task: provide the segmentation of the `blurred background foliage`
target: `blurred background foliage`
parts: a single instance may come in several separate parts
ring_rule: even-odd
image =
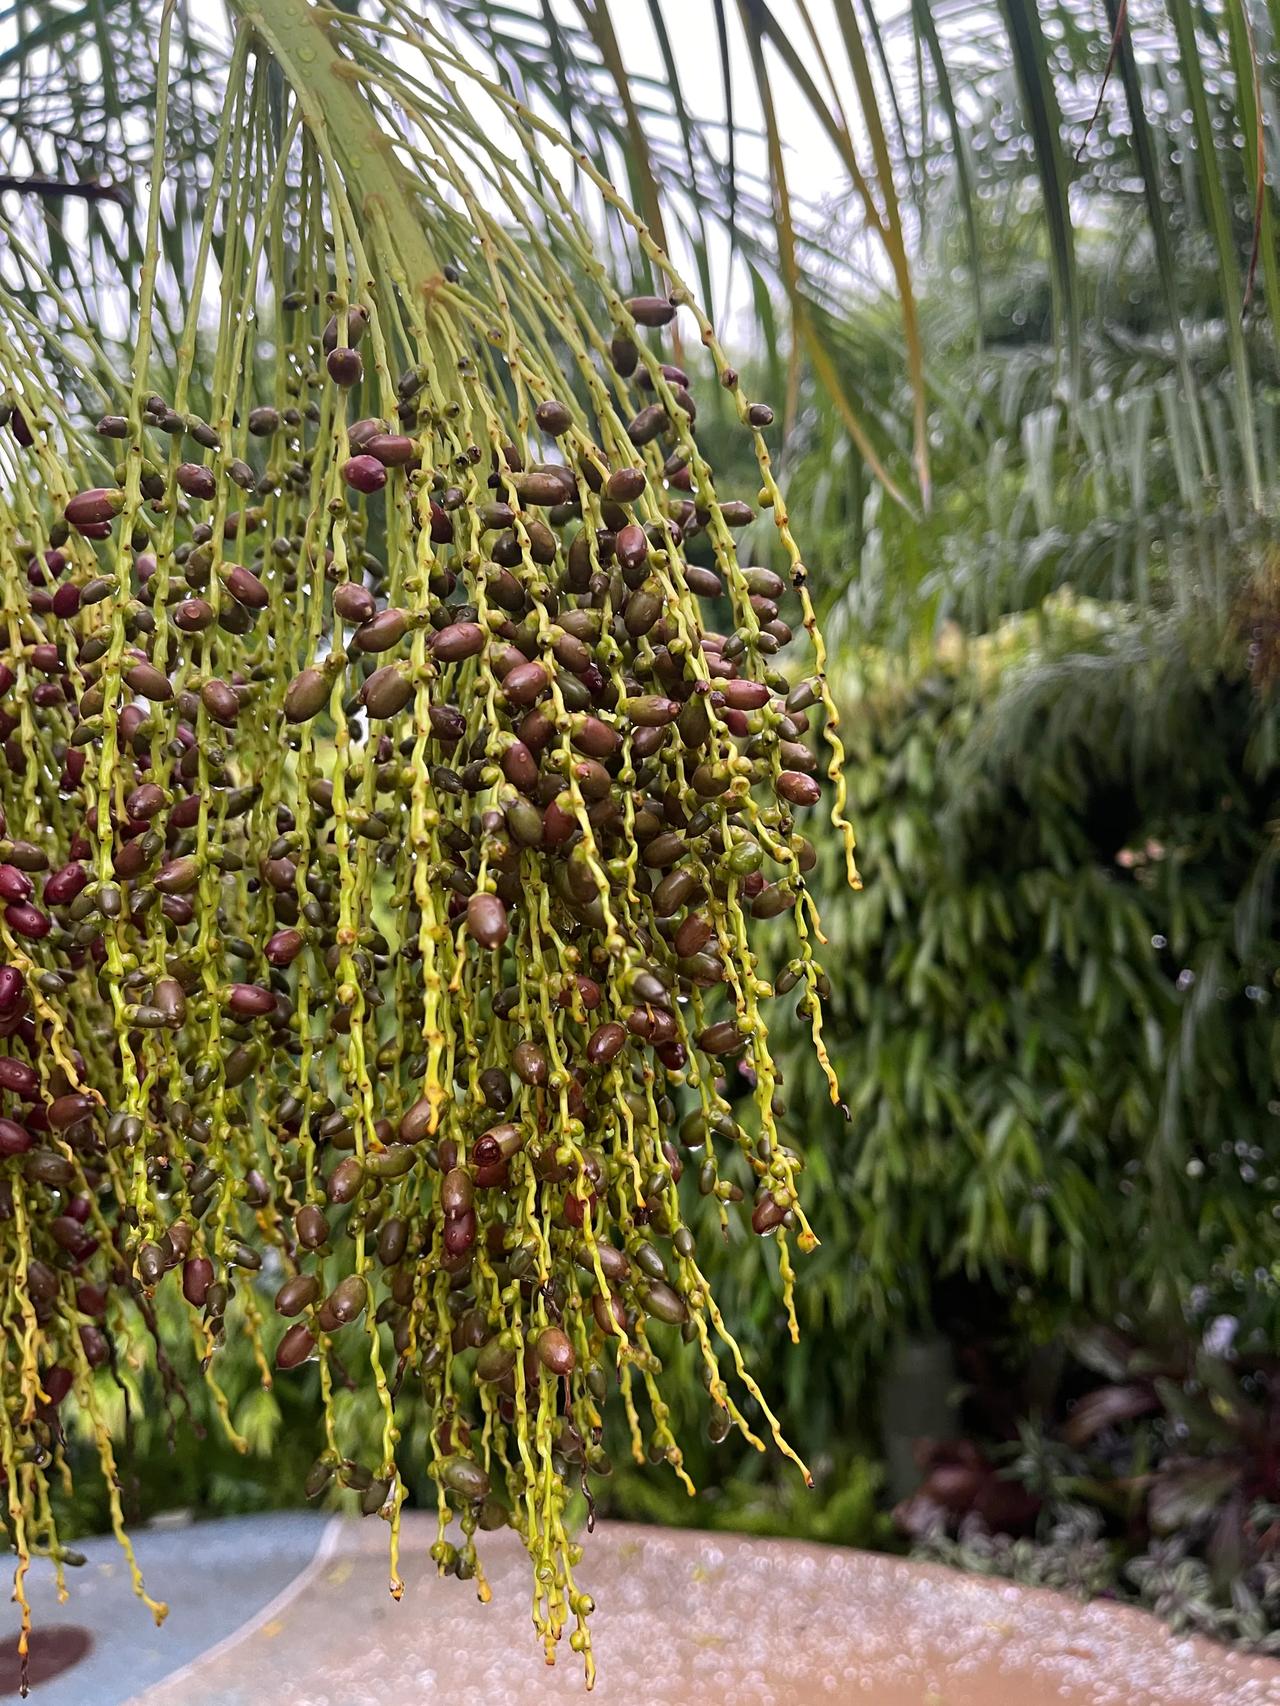
[[[819,1484],[809,1494],[774,1460],[707,1443],[692,1369],[675,1417],[700,1494],[691,1502],[664,1472],[619,1461],[601,1503],[611,1513],[874,1545],[911,1543],[965,1566],[1141,1601],[1176,1623],[1275,1651],[1280,1613],[1280,948],[1278,944],[1280,264],[1275,238],[1280,12],[1275,0],[793,0],[705,0],[718,52],[689,63],[677,6],[586,0],[437,0],[424,11],[610,173],[725,311],[737,354],[783,417],[778,456],[825,618],[845,722],[865,890],[842,893],[835,856],[818,865],[834,997],[828,1031],[849,1118],[834,1110],[800,1040],[785,1061],[790,1124],[805,1146],[821,1247],[801,1273],[801,1344],[785,1349],[768,1244],[735,1228],[713,1268],[726,1314]],[[0,0],[0,207],[12,236],[40,232],[57,286],[107,341],[125,339],[138,268],[151,89],[138,43],[155,24],[151,0]],[[264,1390],[246,1347],[230,1346],[222,1379],[251,1454],[236,1454],[207,1415],[183,1414],[194,1370],[147,1390],[122,1366],[116,1394],[135,1516],[183,1504],[208,1514],[269,1506],[300,1481],[316,1449],[316,1412],[306,1376]],[[216,18],[182,7],[182,50],[173,96],[183,142],[164,196],[167,266],[178,277],[206,163],[223,48]],[[47,286],[12,245],[0,284],[48,313]],[[823,183],[786,146],[801,116],[831,155]],[[735,453],[710,395],[704,436],[713,462]],[[635,263],[599,206],[600,241],[623,276]],[[902,1453],[918,1434],[917,1471],[905,1484]]]

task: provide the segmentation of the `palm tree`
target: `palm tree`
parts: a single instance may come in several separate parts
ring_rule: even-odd
[[[791,1255],[815,1244],[774,1109],[775,1075],[749,937],[785,915],[821,1061],[819,922],[804,881],[814,853],[796,818],[822,795],[806,734],[826,729],[830,805],[852,862],[841,748],[807,581],[765,440],[775,414],[749,392],[669,257],[603,174],[579,154],[573,177],[621,229],[648,290],[622,296],[553,157],[562,139],[409,5],[388,0],[375,24],[301,0],[235,5],[221,102],[190,94],[172,5],[157,18],[149,183],[124,328],[112,337],[113,296],[60,269],[47,174],[13,228],[0,293],[0,568],[4,604],[0,1030],[13,1046],[0,1075],[18,1116],[1,1120],[0,1305],[7,1317],[0,1441],[27,1654],[25,1575],[34,1551],[65,1562],[49,1481],[64,1460],[57,1406],[73,1392],[92,1435],[137,1590],[158,1618],[129,1549],[98,1369],[141,1320],[169,1390],[174,1339],[192,1342],[234,1440],[217,1352],[240,1334],[271,1384],[262,1313],[274,1281],[276,1371],[314,1363],[326,1441],[307,1490],[338,1480],[390,1524],[392,1594],[400,1595],[401,1387],[421,1389],[438,1530],[432,1558],[488,1598],[476,1531],[510,1523],[535,1568],[534,1623],[551,1659],[562,1635],[593,1671],[569,1500],[609,1470],[600,1403],[617,1386],[636,1455],[667,1461],[690,1492],[652,1338],[679,1327],[699,1355],[716,1429],[797,1458],[710,1295],[680,1203],[675,1101],[704,1194],[775,1239],[793,1325]],[[772,516],[787,577],[739,559],[734,536],[757,512],[712,479],[674,325],[685,310],[750,449],[752,497]],[[722,1093],[720,1064],[749,1052],[755,1076],[749,1117]],[[366,1397],[376,1435],[359,1457],[345,1391]],[[810,649],[810,670],[793,683],[778,656],[796,637]],[[179,112],[179,165],[170,195],[170,104]]]

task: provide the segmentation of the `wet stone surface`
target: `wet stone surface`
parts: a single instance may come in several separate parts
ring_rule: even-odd
[[[599,1604],[594,1629],[600,1679],[591,1700],[605,1706],[814,1706],[1270,1706],[1280,1706],[1280,1665],[1174,1635],[1150,1617],[1105,1603],[1084,1606],[1053,1594],[862,1553],[805,1544],[602,1524],[591,1539],[578,1578]],[[484,1607],[465,1584],[437,1581],[426,1554],[435,1526],[426,1518],[405,1518],[405,1598],[396,1605],[386,1592],[386,1531],[380,1522],[341,1522],[290,1600],[283,1595],[241,1640],[137,1696],[137,1706],[302,1706],[403,1706],[440,1698],[455,1706],[545,1706],[586,1700],[579,1663],[565,1645],[554,1668],[545,1668],[528,1620],[528,1563],[514,1535],[487,1534],[482,1555],[494,1599]],[[210,1578],[205,1592],[216,1599],[220,1583]]]
[[[75,1542],[86,1563],[67,1572],[68,1600],[59,1605],[52,1566],[36,1559],[26,1580],[34,1619],[30,1673],[32,1706],[119,1706],[241,1632],[260,1612],[297,1583],[321,1544],[327,1529],[326,1518],[311,1512],[286,1512],[196,1525],[161,1524],[134,1534],[136,1552],[150,1588],[170,1609],[160,1628],[132,1591],[127,1560],[110,1534]],[[16,1605],[0,1606],[0,1706],[18,1706],[19,1673],[16,1646],[19,1618]]]

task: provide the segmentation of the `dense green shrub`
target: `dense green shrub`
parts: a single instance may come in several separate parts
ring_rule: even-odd
[[[966,647],[956,638],[918,672],[889,671],[848,690],[851,784],[858,806],[868,886],[856,902],[831,909],[829,959],[838,993],[830,1027],[851,1109],[847,1134],[829,1118],[814,1078],[797,1055],[788,1086],[800,1128],[826,1135],[821,1157],[845,1222],[826,1230],[847,1257],[831,1324],[867,1343],[931,1319],[938,1282],[954,1271],[988,1281],[1043,1330],[1088,1311],[1110,1318],[1187,1303],[1249,1310],[1248,1327],[1275,1329],[1276,1170],[1277,954],[1275,786],[1280,767],[1274,706],[1255,691],[1238,634],[1208,619],[1165,625],[1063,598]],[[809,1285],[809,1306],[833,1310],[833,1297]]]

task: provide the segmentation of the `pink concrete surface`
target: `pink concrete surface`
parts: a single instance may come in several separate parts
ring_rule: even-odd
[[[830,1706],[1280,1706],[1280,1664],[1233,1653],[1208,1641],[1179,1637],[1145,1614],[1101,1602],[1084,1605],[1058,1595],[880,1556],[818,1545],[605,1523],[588,1540],[578,1580],[598,1602],[592,1629],[600,1675],[593,1696],[584,1692],[580,1662],[565,1644],[554,1668],[545,1667],[528,1618],[530,1580],[527,1560],[514,1534],[486,1534],[482,1556],[494,1599],[481,1606],[470,1584],[436,1580],[426,1551],[435,1533],[432,1519],[409,1515],[404,1526],[406,1595],[398,1605],[386,1592],[386,1530],[378,1520],[335,1520],[320,1553],[276,1602],[207,1657],[135,1697],[138,1706],[485,1706]]]

